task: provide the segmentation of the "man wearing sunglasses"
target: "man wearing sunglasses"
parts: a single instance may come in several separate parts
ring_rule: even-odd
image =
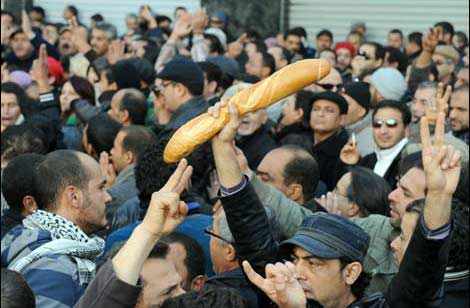
[[[168,132],[178,128],[190,120],[206,111],[209,105],[202,96],[204,87],[204,74],[200,67],[193,61],[182,58],[177,58],[166,64],[164,69],[157,75],[156,87],[152,90],[164,96],[165,108],[170,114],[170,120],[163,129],[164,132]]]
[[[402,152],[408,143],[408,126],[411,121],[411,113],[407,105],[396,101],[389,100],[385,100],[373,111],[372,115],[373,119],[372,124],[373,136],[375,144],[375,151],[361,159],[355,138],[353,138],[342,148],[340,158],[347,165],[354,165],[358,164],[371,169],[377,174],[385,179],[392,188],[396,186],[396,179],[399,173],[399,164],[402,156]]]
[[[366,42],[360,46],[359,51],[353,59],[351,64],[353,72],[353,80],[354,78],[358,79],[361,75],[362,76],[364,72],[374,70],[379,68],[384,64],[385,54],[385,49],[381,44],[373,42]]]

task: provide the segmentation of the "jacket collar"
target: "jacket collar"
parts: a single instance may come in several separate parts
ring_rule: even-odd
[[[348,139],[348,134],[344,128],[342,128],[325,140],[313,146],[313,152],[321,152],[329,156],[338,156],[342,148]]]
[[[207,110],[208,106],[207,102],[204,100],[202,96],[197,96],[192,98],[179,107],[173,114],[170,121],[165,127],[171,129],[176,129],[178,128],[196,116],[203,113]]]
[[[122,170],[119,174],[116,179],[116,184],[117,184],[121,183],[134,176],[134,170],[135,164],[131,164]]]

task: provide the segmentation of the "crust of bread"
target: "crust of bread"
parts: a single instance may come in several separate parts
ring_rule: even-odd
[[[289,65],[278,71],[266,79],[257,83],[252,86],[237,93],[230,100],[238,109],[240,116],[250,112],[265,108],[300,90],[316,81],[325,77],[330,71],[330,65],[325,59],[309,59],[299,61]],[[164,151],[164,161],[168,163],[174,163],[187,156],[198,146],[213,138],[224,126],[228,122],[229,117],[227,108],[222,108],[218,118],[214,118],[207,113],[201,115],[188,122],[177,130],[168,143]]]

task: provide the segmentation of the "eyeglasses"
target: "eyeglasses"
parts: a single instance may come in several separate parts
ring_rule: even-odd
[[[204,231],[204,233],[209,234],[207,235],[212,236],[229,244],[234,244],[233,242],[226,239],[217,234],[214,233],[211,229],[212,228],[206,228]]]
[[[360,52],[356,55],[359,56],[366,58],[365,59],[365,60],[369,60],[372,58],[364,52]]]
[[[343,85],[341,84],[336,84],[338,85],[334,84],[327,83],[325,84],[316,83],[314,84],[324,89],[325,90],[330,91],[335,89],[339,89],[342,88]]]
[[[382,120],[374,120],[372,124],[373,128],[381,128],[384,123],[388,128],[392,128],[396,127],[399,123],[396,119],[390,118],[392,119]]]

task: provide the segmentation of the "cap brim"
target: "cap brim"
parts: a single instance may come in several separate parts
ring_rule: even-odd
[[[337,259],[343,256],[339,252],[324,244],[319,241],[307,236],[298,234],[291,238],[281,243],[281,248],[286,249],[293,245],[297,246],[309,252],[312,256],[324,259]]]

